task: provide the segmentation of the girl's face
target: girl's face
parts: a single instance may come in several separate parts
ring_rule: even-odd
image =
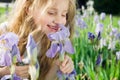
[[[39,10],[35,11],[33,16],[36,24],[38,27],[41,26],[41,30],[47,34],[56,32],[60,29],[59,28],[58,24],[62,24],[65,25],[66,23],[66,16],[67,18],[66,14],[67,16],[69,1],[67,0],[53,0],[53,1],[52,5],[48,7],[45,13],[41,16],[40,14],[41,12]]]

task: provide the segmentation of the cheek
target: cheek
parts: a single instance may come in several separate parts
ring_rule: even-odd
[[[63,21],[64,26],[66,24],[67,20],[65,18]]]

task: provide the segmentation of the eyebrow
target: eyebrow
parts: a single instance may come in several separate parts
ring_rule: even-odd
[[[49,8],[48,9],[53,10],[57,10],[59,9],[53,8]],[[64,10],[64,12],[68,12],[68,10]]]

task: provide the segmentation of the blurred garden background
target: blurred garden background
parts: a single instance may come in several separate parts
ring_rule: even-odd
[[[120,0],[78,0],[76,4],[77,6],[77,11],[75,19],[76,22],[75,27],[75,32],[73,40],[74,50],[75,48],[75,54],[73,55],[69,55],[73,58],[75,66],[76,72],[77,70],[76,80],[120,80]],[[7,20],[8,16],[13,4],[14,4],[14,1],[10,0],[0,0],[0,23],[5,22],[3,21]]]

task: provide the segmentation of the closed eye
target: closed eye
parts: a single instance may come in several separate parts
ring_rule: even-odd
[[[66,13],[65,15],[61,15],[64,17],[66,17]]]
[[[48,12],[49,15],[55,15],[57,13],[53,12]]]

